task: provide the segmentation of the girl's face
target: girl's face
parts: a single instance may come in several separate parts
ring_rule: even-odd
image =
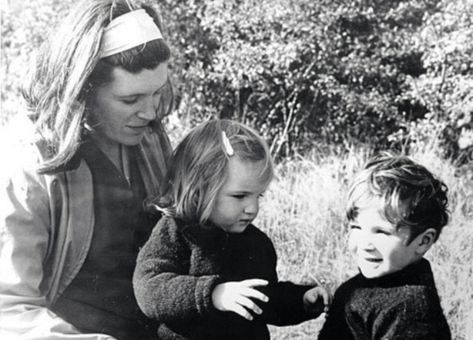
[[[259,209],[259,199],[267,187],[267,183],[262,176],[262,171],[264,168],[264,161],[250,162],[243,162],[236,155],[230,158],[227,168],[227,178],[217,195],[214,208],[209,218],[210,222],[220,227],[228,233],[242,233],[246,228],[257,216]]]
[[[417,251],[417,247],[419,243],[418,239],[420,235],[415,239],[411,243],[407,244],[410,234],[408,228],[402,228],[396,229],[395,225],[386,220],[382,213],[383,203],[378,199],[372,199],[359,208],[357,217],[350,224],[349,247],[353,251],[358,266],[362,274],[368,278],[377,278],[400,270],[412,263],[418,260],[421,256]]]
[[[161,100],[162,90],[167,84],[168,77],[167,62],[159,64],[154,70],[144,69],[138,73],[134,74],[118,67],[112,71],[112,81],[104,84],[96,89],[89,107],[88,124],[94,129],[97,140],[104,146],[117,144],[130,145],[135,145],[140,142],[151,121],[156,120],[157,109]]]

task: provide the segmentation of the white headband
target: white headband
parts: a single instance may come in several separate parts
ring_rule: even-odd
[[[100,58],[104,58],[132,48],[155,39],[162,39],[163,37],[159,29],[153,20],[151,16],[149,16],[143,8],[138,10],[132,11],[113,19],[105,29],[103,34],[100,52]]]

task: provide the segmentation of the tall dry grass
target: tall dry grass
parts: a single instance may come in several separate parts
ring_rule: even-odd
[[[285,162],[277,166],[277,177],[265,195],[256,224],[270,235],[275,244],[279,256],[278,269],[281,278],[297,282],[318,281],[325,283],[332,291],[346,279],[356,273],[356,268],[347,249],[346,241],[347,231],[344,225],[344,207],[348,183],[356,171],[361,167],[368,157],[368,151],[354,149],[342,156],[334,154],[314,156]],[[426,257],[431,261],[443,309],[452,330],[453,340],[473,340],[473,176],[471,169],[457,169],[449,163],[436,156],[434,149],[419,148],[409,156],[427,167],[446,182],[449,188],[451,221]],[[272,327],[271,332],[274,339],[315,339],[323,322],[323,318],[295,326],[278,328]]]

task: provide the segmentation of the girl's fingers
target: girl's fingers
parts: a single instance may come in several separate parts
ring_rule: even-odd
[[[240,294],[249,298],[253,298],[259,300],[263,302],[267,302],[270,300],[269,299],[266,295],[259,291],[255,289],[251,288],[242,287]]]
[[[237,303],[233,303],[230,309],[230,311],[232,311],[246,319],[250,321],[253,320],[253,316],[249,313],[247,309],[244,308],[244,307]]]
[[[321,287],[316,287],[309,291],[308,298],[308,302],[312,303],[316,303],[316,302],[320,296],[322,298],[325,305],[329,305],[331,302],[331,294],[325,288]]]
[[[240,280],[240,284],[244,285],[248,287],[264,286],[268,285],[268,281],[267,280],[259,279],[250,279],[241,281]]]
[[[332,296],[327,290],[323,289],[321,289],[321,294],[325,305],[327,305],[331,304]]]
[[[261,314],[262,312],[261,308],[248,298],[244,296],[240,296],[236,299],[236,303],[237,303],[247,309],[257,314]]]
[[[311,293],[307,295],[307,302],[311,304],[315,304],[317,301],[319,297],[319,294],[315,291],[311,292]]]

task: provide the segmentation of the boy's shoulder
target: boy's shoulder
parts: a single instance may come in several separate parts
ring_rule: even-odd
[[[406,336],[408,338],[450,339],[447,335],[443,337],[421,337],[422,334],[434,334],[438,331],[442,334],[448,334],[448,325],[443,314],[439,297],[433,279],[433,275],[427,260],[423,261],[405,270],[375,279],[368,279],[358,274],[344,282],[336,291],[333,304],[336,308],[337,316],[345,320],[362,335],[367,326],[372,332],[385,334],[379,338],[394,338],[394,335],[416,333],[420,337]]]

